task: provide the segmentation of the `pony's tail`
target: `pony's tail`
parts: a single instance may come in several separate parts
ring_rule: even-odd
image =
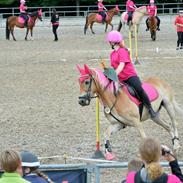
[[[174,100],[173,103],[174,108],[177,113],[183,118],[183,111],[177,102]]]
[[[117,31],[120,32],[121,28],[122,28],[122,24],[121,20],[120,20]]]
[[[86,22],[84,28],[84,33],[85,35],[88,27],[87,23],[88,25],[88,14],[86,17]]]
[[[6,39],[9,40],[10,38],[10,32],[8,23],[8,19],[7,17],[6,24]]]

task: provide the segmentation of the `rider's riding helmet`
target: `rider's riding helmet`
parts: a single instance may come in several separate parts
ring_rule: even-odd
[[[110,43],[115,44],[119,44],[122,40],[123,42],[123,38],[121,34],[120,33],[120,32],[114,30],[110,32],[109,32],[107,36],[107,41]]]
[[[26,1],[24,0],[20,0],[21,5],[22,4],[25,4]]]
[[[32,168],[30,167],[38,168],[40,165],[40,163],[37,156],[34,154],[28,151],[22,151],[20,154],[22,162],[22,167],[28,167]]]
[[[150,0],[150,4],[154,4],[154,0]]]
[[[98,0],[98,2],[102,2],[104,0]]]

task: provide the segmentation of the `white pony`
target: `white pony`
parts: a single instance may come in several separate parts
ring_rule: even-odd
[[[129,29],[131,32],[133,36],[133,33],[135,29],[135,24],[137,27],[137,31],[138,33],[138,29],[141,21],[143,17],[143,16],[148,15],[147,8],[146,6],[142,6],[138,8],[134,11],[132,19],[133,20],[129,22]],[[121,15],[121,17],[118,28],[118,31],[120,31],[122,27],[125,23],[127,23],[128,16],[127,12],[123,12]]]

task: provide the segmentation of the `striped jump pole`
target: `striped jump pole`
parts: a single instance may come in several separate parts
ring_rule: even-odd
[[[105,158],[104,155],[100,149],[100,119],[99,104],[99,99],[97,96],[96,101],[96,150],[93,156],[91,157],[95,159],[100,159],[100,158],[104,159]]]

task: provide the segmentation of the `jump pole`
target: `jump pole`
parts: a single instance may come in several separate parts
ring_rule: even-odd
[[[130,30],[129,31],[129,43],[130,55],[131,61],[132,59],[132,34]]]
[[[97,96],[96,101],[96,150],[93,155],[92,158],[97,159],[103,159],[105,158],[103,153],[102,152],[101,150],[100,152],[100,125],[99,118],[100,120],[99,103],[99,99]]]
[[[138,39],[137,30],[137,26],[135,23],[135,60],[134,64],[140,64],[139,60],[138,59]]]

